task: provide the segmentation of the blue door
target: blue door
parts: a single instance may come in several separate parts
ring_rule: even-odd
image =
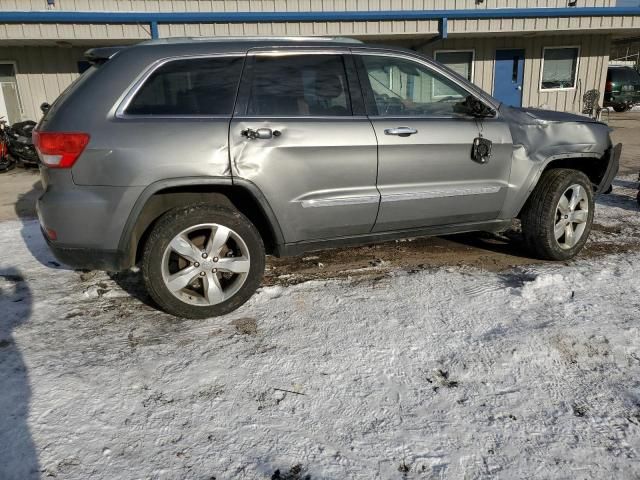
[[[496,55],[493,96],[497,99],[506,104],[518,107],[522,105],[522,92],[524,72],[524,60],[525,54],[524,50],[518,49],[511,49],[507,50],[497,50]]]

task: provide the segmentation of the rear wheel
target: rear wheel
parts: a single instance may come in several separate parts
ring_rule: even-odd
[[[617,112],[622,113],[620,112],[625,112],[630,109],[630,106],[626,104],[618,104],[613,106],[613,109]]]
[[[260,284],[264,271],[265,256],[263,244],[258,232],[251,222],[239,212],[228,208],[208,205],[197,205],[172,210],[163,215],[154,227],[145,245],[142,267],[143,276],[148,292],[157,304],[168,313],[184,318],[205,318],[227,314],[236,309],[249,299]]]
[[[579,171],[567,169],[553,169],[543,173],[538,184],[528,200],[521,215],[523,236],[527,248],[538,258],[550,260],[567,260],[578,254],[585,244],[592,226],[594,211],[594,196],[592,183],[585,174]]]

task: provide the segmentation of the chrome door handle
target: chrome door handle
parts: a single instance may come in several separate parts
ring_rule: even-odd
[[[418,130],[414,128],[408,127],[397,127],[395,128],[385,129],[384,132],[387,135],[394,135],[398,136],[405,137],[418,133]]]
[[[280,136],[281,132],[277,130],[272,130],[269,128],[263,128],[255,129],[247,128],[241,131],[241,135],[250,139],[270,139],[274,136],[276,137]]]

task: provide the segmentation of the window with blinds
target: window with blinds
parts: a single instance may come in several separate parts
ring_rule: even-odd
[[[541,81],[541,90],[552,90],[573,89],[576,85],[576,81],[579,52],[579,47],[545,47],[543,51],[543,57]]]
[[[462,76],[467,80],[471,82],[473,81],[473,74],[474,50],[458,50],[454,51],[435,51],[435,60],[451,69]],[[434,85],[434,96],[438,96],[443,97],[451,95],[453,93],[443,84]]]

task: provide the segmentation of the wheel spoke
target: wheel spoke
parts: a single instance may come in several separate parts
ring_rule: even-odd
[[[181,235],[176,237],[171,241],[170,246],[172,250],[181,256],[193,262],[197,260],[200,255],[200,251],[185,235]]]
[[[206,251],[209,256],[213,256],[218,255],[222,248],[228,240],[230,234],[230,230],[224,226],[218,225],[215,231],[210,236],[206,247]]]
[[[565,195],[562,195],[559,202],[558,207],[558,208],[562,214],[568,214],[570,210],[569,203],[569,201]]]
[[[564,243],[569,247],[573,247],[575,242],[574,230],[572,224],[570,223],[566,225],[565,230],[565,239]]]
[[[578,210],[573,212],[572,217],[572,221],[575,223],[584,223],[587,221],[588,217],[588,212],[583,210]]]
[[[556,240],[558,240],[565,234],[565,230],[567,225],[566,220],[562,219],[557,223],[556,224],[554,230]]]
[[[574,211],[580,201],[581,201],[582,197],[582,187],[578,185],[576,185],[573,189],[570,202],[569,203],[569,207],[571,211]]]
[[[226,271],[234,273],[245,273],[249,272],[250,268],[250,262],[247,258],[243,257],[227,257],[225,258],[220,258],[216,264],[216,268],[220,270]]]
[[[203,279],[204,294],[205,298],[210,305],[221,303],[225,298],[225,296],[221,286],[219,280],[215,274],[208,272],[206,276]]]
[[[179,291],[186,287],[197,275],[197,270],[194,266],[190,266],[182,270],[181,270],[174,274],[169,276],[166,282],[167,287],[172,291],[175,292]]]

